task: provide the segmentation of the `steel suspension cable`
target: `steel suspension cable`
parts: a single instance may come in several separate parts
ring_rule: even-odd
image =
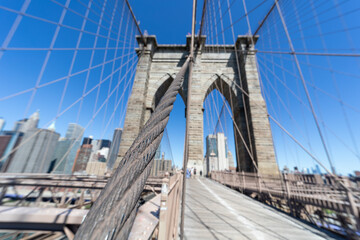
[[[248,139],[249,147],[251,151],[249,152],[253,153],[253,147],[251,143],[252,142],[251,138],[251,134],[249,124],[248,113],[246,100],[244,94],[241,94],[242,100],[244,106],[243,106],[245,117],[246,126],[247,130]],[[241,88],[243,88],[242,77],[240,70],[240,66],[239,59],[238,50],[236,45],[234,28],[233,24],[231,26],[231,28],[232,36],[235,48],[235,54],[237,67],[237,71]],[[230,23],[234,23],[233,22],[232,19],[231,9],[229,9],[229,17]],[[230,5],[229,0],[227,0],[228,6],[229,7]]]
[[[189,64],[189,58],[188,58],[177,75],[157,107],[135,140],[133,144],[126,153],[122,161],[94,204],[76,234],[75,239],[120,239],[127,238],[131,228],[136,212],[136,205],[151,169],[152,163],[156,150],[159,145],[177,94],[183,81],[184,76]]]
[[[28,112],[30,108],[36,93],[41,80],[42,80],[46,67],[49,61],[50,56],[52,52],[49,50],[47,53],[42,65],[41,69],[36,81],[35,86],[28,103],[26,109],[24,113],[24,117],[26,117]],[[51,41],[50,45],[50,49],[54,47],[56,41],[60,31],[60,28],[64,20],[65,16],[67,12],[67,8],[66,8],[64,9],[63,9],[57,25],[56,29]],[[68,7],[70,3],[70,0],[67,0],[65,5]]]
[[[14,22],[11,27],[11,28],[1,46],[2,49],[6,49],[11,41],[18,27],[19,26],[24,14],[28,8],[31,2],[31,0],[25,0],[23,4]],[[4,53],[4,50],[1,50],[0,53],[0,61]]]
[[[91,124],[94,120],[97,115],[103,107],[105,102],[105,104],[107,104],[111,96],[113,95],[114,91],[119,89],[121,81],[114,87],[114,88],[110,94],[109,94],[104,102],[92,117],[86,126],[82,131],[82,134],[79,134],[76,139],[69,147],[65,154],[63,156],[56,164],[52,172],[54,172],[67,157],[73,147],[75,146],[76,142],[80,141],[82,136],[85,131]],[[117,104],[113,113],[108,122],[109,123],[112,119],[119,104],[126,91],[126,89],[132,84],[128,85],[133,81],[131,81],[135,73],[136,68],[131,69],[135,66],[137,65],[133,62],[132,66],[126,73],[122,79],[123,79],[127,76],[130,71],[132,69],[130,76],[128,79],[128,82],[125,87],[122,95]],[[123,113],[120,115],[123,116]],[[106,129],[108,125],[109,124],[107,124]]]
[[[349,150],[353,153],[358,160],[360,160],[360,155],[359,153],[355,153],[357,152],[356,149],[354,150],[341,139],[330,127],[326,125],[324,121],[321,120],[320,122],[322,123],[324,127],[330,131],[338,140],[340,142]],[[282,99],[281,102],[284,107],[286,111],[291,117],[296,124],[296,122],[295,118],[294,118],[290,112],[290,111],[285,105]],[[308,105],[306,105],[300,98],[296,99],[308,110],[311,111]],[[308,143],[309,145],[311,151],[312,149],[310,142],[309,136],[306,136],[308,140]],[[267,80],[269,84],[273,89],[275,91],[275,90],[271,84],[270,80],[267,77]],[[275,92],[276,93],[277,97],[281,99],[279,93]],[[297,124],[299,129],[300,129],[300,127],[297,122]],[[263,64],[266,68],[267,66]],[[294,94],[293,92],[290,93]],[[278,116],[277,119],[279,119]],[[271,101],[270,102],[271,104]]]
[[[84,98],[94,91],[99,84],[103,84],[106,80],[118,71],[122,66],[121,66],[116,70],[109,76],[102,81],[96,85],[91,89],[87,92],[82,95],[81,97],[76,100],[65,109],[49,121],[45,124],[42,126],[47,127],[53,122],[71,109],[79,102]],[[41,129],[40,129],[37,131],[28,138],[22,141],[21,143],[6,154],[4,155],[0,158],[0,162],[7,158],[9,156],[17,150],[22,146],[28,142],[34,137],[41,132]],[[137,56],[135,55],[131,60],[135,58]]]
[[[195,34],[196,16],[197,0],[193,0],[192,13],[191,41],[190,44],[190,55],[187,60],[187,64],[190,60],[189,67],[188,84],[187,88],[186,117],[186,121],[185,144],[184,149],[183,172],[183,182],[182,189],[181,204],[180,235],[180,239],[183,240],[184,238],[185,205],[186,193],[186,172],[187,166],[189,159],[190,154],[189,153],[189,146],[190,140],[189,142],[190,120],[191,104],[192,90],[192,79],[195,55],[194,54]]]

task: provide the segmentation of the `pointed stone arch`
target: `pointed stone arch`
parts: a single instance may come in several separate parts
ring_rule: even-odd
[[[233,105],[235,107],[240,107],[237,105],[241,103],[238,102],[238,96],[239,94],[235,85],[233,81],[225,74],[214,74],[211,78],[204,82],[203,88],[205,91],[203,98],[203,102],[204,102],[207,96],[215,89],[217,89],[225,98],[229,104],[229,105]]]
[[[216,89],[219,91],[226,100],[230,107],[230,110],[233,117],[233,127],[234,133],[236,161],[237,171],[254,172],[256,169],[250,155],[249,151],[251,142],[249,140],[248,134],[247,128],[245,122],[245,114],[243,108],[244,105],[242,101],[241,92],[235,85],[236,76],[234,75],[232,79],[225,74],[220,74],[218,73],[211,76],[211,78],[204,82],[204,86],[203,103],[209,94]],[[228,108],[224,111],[228,112]],[[255,165],[257,163],[255,157]]]
[[[260,173],[274,175],[279,173],[275,157],[270,126],[266,111],[266,105],[261,93],[254,51],[248,51],[251,42],[248,36],[239,36],[235,46],[225,45],[216,51],[210,46],[206,46],[203,42],[201,47],[197,48],[196,56],[193,71],[189,128],[189,158],[188,167],[196,166],[199,171],[203,168],[204,159],[203,138],[203,102],[208,94],[214,89],[218,89],[224,96],[229,103],[235,121],[234,128],[240,130],[242,137],[234,130],[237,154],[238,171],[252,172],[255,170],[245,146],[252,146],[254,158]],[[142,39],[138,37],[139,45],[142,49],[138,64],[131,96],[130,96],[118,158],[115,165],[117,167],[141,129],[149,118],[155,107],[170,85],[188,54],[189,45],[158,45],[155,36],[147,36],[147,42],[146,46],[142,43]],[[187,74],[184,81],[180,94],[186,106],[187,98]],[[249,94],[243,99],[239,85],[243,85],[243,90]],[[236,49],[239,49],[239,54],[234,54]],[[248,120],[245,122],[245,113]]]
[[[149,93],[147,99],[147,105],[152,107],[153,109],[156,107],[174,79],[176,75],[176,73],[171,73],[173,74],[166,73],[160,80],[156,82],[151,86],[151,91],[149,88]],[[186,102],[183,89],[181,88],[179,92],[180,95],[185,103]]]

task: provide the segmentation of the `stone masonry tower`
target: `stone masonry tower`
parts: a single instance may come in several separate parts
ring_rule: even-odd
[[[203,145],[203,104],[206,97],[212,90],[217,89],[226,99],[230,106],[234,119],[234,133],[236,148],[237,171],[256,172],[255,161],[260,174],[271,175],[278,174],[278,167],[275,158],[271,131],[267,115],[266,105],[261,93],[255,57],[255,52],[249,36],[239,36],[235,45],[226,45],[219,47],[205,45],[205,37],[202,37],[196,49],[195,65],[193,69],[192,92],[190,111],[189,142],[189,158],[188,167],[194,167],[202,171],[204,154]],[[186,45],[158,45],[155,36],[146,36],[146,47],[141,38],[138,38],[139,47],[138,51],[139,57],[132,93],[129,100],[118,157],[114,166],[117,167],[125,154],[150,116],[185,61],[186,57],[189,53],[190,40],[188,36]],[[180,94],[186,105],[187,95],[187,78],[186,76]],[[244,90],[249,96],[244,95]],[[239,52],[235,55],[235,49]]]

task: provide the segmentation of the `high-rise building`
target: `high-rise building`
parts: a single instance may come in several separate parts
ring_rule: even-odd
[[[172,162],[171,160],[167,160],[165,159],[165,155],[163,152],[161,159],[154,159],[152,168],[150,174],[150,176],[159,176],[163,175],[167,172],[170,172],[172,169]]]
[[[2,157],[12,137],[11,135],[0,135],[0,158]]]
[[[210,154],[211,153],[215,154],[216,157],[217,155],[217,144],[216,135],[210,134],[206,137],[206,154]]]
[[[88,137],[84,137],[83,140],[82,145],[88,144],[86,145],[91,144],[92,144],[93,138],[92,136]]]
[[[229,169],[229,163],[228,154],[227,139],[224,135],[223,133],[218,133],[215,135],[211,135],[213,134],[208,135],[206,139],[206,150],[207,172],[216,171],[220,170],[220,171]],[[232,154],[231,157],[232,159]]]
[[[3,131],[2,133],[1,131],[0,142],[0,158],[4,158],[3,159],[0,163],[0,170],[5,173],[14,155],[14,153],[12,153],[12,150],[17,147],[20,143],[22,139],[23,135],[23,133],[14,131]]]
[[[154,159],[161,159],[161,145],[160,143],[157,149],[155,154]]]
[[[47,173],[49,169],[56,146],[58,140],[61,134],[56,133],[54,130],[33,128],[26,131],[23,137],[22,141],[23,145],[16,150],[7,170],[7,172],[30,173]]]
[[[106,169],[106,163],[104,162],[88,162],[87,166],[86,167],[86,173],[92,175],[96,175],[101,176],[105,175]]]
[[[112,169],[115,162],[116,161],[119,150],[121,139],[122,133],[122,129],[120,128],[116,128],[113,135],[112,143],[110,148],[108,157],[107,162],[107,167],[108,169]]]
[[[92,151],[89,161],[90,162],[106,162],[107,158],[108,158],[109,148],[105,147],[101,149],[94,152],[95,151]]]
[[[103,148],[109,148],[110,150],[111,145],[111,141],[107,139],[104,139],[100,140],[100,146],[99,150]]]
[[[58,174],[71,174],[74,161],[82,139],[84,128],[79,125],[74,123],[69,123],[65,138],[61,138],[58,142],[54,154],[53,158],[55,161],[54,166],[53,173]]]
[[[87,164],[89,161],[92,150],[92,145],[90,144],[83,144],[79,150],[77,152],[72,170],[73,174],[75,172],[84,172],[86,169]]]
[[[67,163],[69,160],[69,156],[70,152],[69,150],[74,142],[74,140],[63,138],[61,138],[57,143],[54,153],[53,158],[55,161],[53,172],[53,173],[58,174],[68,174],[66,171],[66,167]],[[73,162],[75,158],[76,157],[74,157]]]
[[[5,124],[5,120],[4,119],[0,117],[0,132],[3,131]]]
[[[78,139],[76,140],[81,141],[84,132],[84,128],[79,125],[75,123],[69,123],[68,126],[67,131],[65,137],[65,138],[70,139]]]
[[[14,126],[13,131],[23,132],[27,132],[29,130],[34,129],[38,127],[39,119],[39,111],[37,111],[31,115],[29,119],[25,118],[26,119],[22,119],[16,122],[15,122]]]
[[[206,156],[206,160],[207,164],[205,165],[207,165],[206,172],[208,173],[212,171],[217,171],[218,169],[218,159],[215,153],[213,152],[210,153],[210,154]]]
[[[224,133],[217,133],[217,144],[218,156],[219,170],[222,170],[229,169],[229,167],[227,157],[227,139],[224,135]]]
[[[91,143],[92,147],[92,151],[95,155],[95,151],[96,152],[101,149],[101,140],[95,140],[97,139],[91,141],[93,142]]]
[[[229,169],[232,168],[236,167],[235,166],[233,157],[231,151],[228,151],[227,154],[228,161]]]
[[[111,141],[106,139],[102,139],[100,140],[92,140],[92,152],[89,161],[91,162],[95,162],[100,160],[103,161],[107,159],[109,150],[111,145]]]

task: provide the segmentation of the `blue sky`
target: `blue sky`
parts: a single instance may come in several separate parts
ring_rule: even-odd
[[[307,86],[333,163],[339,173],[346,174],[360,168],[360,162],[358,153],[359,143],[359,100],[357,95],[360,85],[358,80],[359,70],[359,58],[349,57],[298,56],[302,72],[307,82]],[[332,1],[308,2],[304,4],[294,1],[280,1],[281,8],[296,50],[300,52],[311,52],[350,53],[359,52],[359,44],[354,40],[359,38],[358,24],[359,2],[353,1]],[[287,54],[276,54],[258,53],[258,62],[261,75],[264,97],[268,104],[268,111],[273,116],[309,150],[329,168],[328,160],[325,154],[312,114],[292,56]],[[190,32],[191,1],[133,1],[133,7],[141,22],[141,27],[150,33],[156,35],[159,43],[184,43],[184,35]],[[278,161],[281,169],[285,165],[291,168],[297,165],[300,169],[314,167],[316,163],[275,124],[271,122]],[[256,48],[265,51],[289,51],[289,45],[278,13],[275,9],[259,32],[260,38]],[[217,13],[217,8],[219,1],[209,1],[211,15],[207,21],[208,25],[208,44],[222,43],[225,38],[225,43],[233,43],[232,38],[229,14],[223,16],[222,20],[225,31],[221,28],[220,17]],[[246,34],[248,30],[242,1],[230,1],[232,16],[232,22],[236,22],[233,27],[235,35]],[[183,102],[178,98],[168,126],[169,136],[179,136],[185,128],[183,114]],[[253,32],[273,1],[247,1],[247,10],[257,8],[250,15],[250,24]],[[173,151],[179,153],[174,155],[182,159],[183,138],[174,138]],[[231,127],[226,134],[230,142],[229,147],[234,154],[231,120],[228,116],[221,121]],[[226,1],[220,1],[221,9],[223,14],[227,12],[228,7]],[[204,135],[215,131],[204,126]],[[208,121],[209,115],[204,114],[204,122]],[[205,105],[205,111],[215,111],[210,109]],[[216,103],[220,110],[221,101]],[[202,1],[197,7],[201,9]],[[221,36],[224,31],[224,38]],[[337,98],[344,102],[339,102]]]
[[[127,12],[118,11],[112,18],[115,1],[108,1],[100,28],[96,25],[101,17],[102,0],[93,1],[79,46],[75,62],[71,64],[77,42],[88,2],[84,0],[70,2],[70,7],[74,12],[68,11],[62,23],[68,27],[61,27],[53,48],[59,49],[52,51],[42,74],[42,68],[54,35],[66,0],[42,1],[32,0],[25,14],[7,47],[5,45],[8,34],[25,1],[0,1],[0,43],[7,51],[1,51],[0,64],[0,114],[7,122],[6,129],[11,129],[14,121],[28,116],[39,108],[41,117],[40,126],[45,128],[55,117],[58,132],[64,135],[68,123],[77,122],[86,128],[85,135],[92,135],[96,138],[111,138],[113,129],[123,125],[126,103],[132,84],[137,59],[132,49],[137,45],[132,37],[125,38],[117,36],[138,34]],[[360,102],[358,96],[359,89],[360,63],[359,57],[312,56],[302,55],[297,57],[303,74],[332,160],[338,172],[346,174],[359,169]],[[267,102],[269,113],[276,119],[308,149],[328,167],[328,162],[316,128],[293,56],[289,54],[274,54],[269,52],[283,51],[289,52],[290,47],[279,14],[275,9],[259,32],[260,38],[256,46],[259,51],[257,56],[264,98]],[[360,2],[355,0],[345,1],[279,1],[296,52],[359,53],[360,47],[359,16]],[[130,0],[131,5],[143,31],[156,35],[160,44],[185,44],[185,37],[191,30],[192,1]],[[241,0],[227,1],[210,0],[208,5],[205,32],[208,44],[222,43],[233,44],[233,35],[243,35],[249,32]],[[279,167],[314,167],[314,161],[271,121]],[[167,128],[175,163],[182,165],[185,122],[183,100],[178,96]],[[263,1],[246,1],[250,21],[251,31],[254,32],[260,21],[272,4],[271,0]],[[230,150],[234,153],[231,119],[225,115],[221,120],[226,129]],[[203,2],[198,1],[197,31]],[[211,109],[205,105],[205,124],[208,120]],[[204,135],[215,131],[204,124]],[[215,103],[219,110],[223,101],[219,100]],[[72,65],[71,78],[66,78]]]

